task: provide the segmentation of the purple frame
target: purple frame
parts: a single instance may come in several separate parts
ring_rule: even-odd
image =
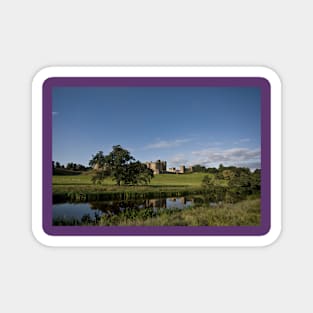
[[[257,236],[264,235],[269,232],[271,224],[270,215],[271,205],[270,185],[271,181],[270,172],[271,161],[270,156],[270,138],[271,132],[270,128],[271,92],[270,83],[264,78],[258,77],[158,77],[50,77],[43,84],[43,104],[43,180],[43,230],[49,235],[102,236],[148,236],[224,236]],[[115,86],[120,87],[124,86],[149,87],[156,86],[181,87],[260,87],[261,95],[261,210],[261,222],[259,226],[139,226],[52,226],[52,170],[51,166],[52,162],[52,87],[75,87],[98,87]]]

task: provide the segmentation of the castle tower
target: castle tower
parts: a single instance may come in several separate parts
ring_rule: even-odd
[[[146,166],[150,169],[153,170],[153,173],[156,174],[166,173],[166,165],[167,165],[166,161],[157,160],[156,162],[146,162]]]

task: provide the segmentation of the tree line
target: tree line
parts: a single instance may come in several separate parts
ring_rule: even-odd
[[[52,167],[53,175],[66,175],[73,174],[73,172],[77,174],[79,174],[84,171],[90,170],[92,168],[88,167],[84,166],[84,165],[71,162],[70,162],[65,165],[57,161],[52,161]]]
[[[249,168],[244,167],[226,166],[222,165],[224,164],[220,164],[218,168],[212,167],[206,167],[202,165],[198,164],[192,166],[192,172],[208,173],[217,175],[217,178],[222,179],[226,177],[226,179],[228,175],[232,173],[238,176],[241,172],[249,174],[251,172]],[[258,169],[256,169],[256,171],[261,171]]]
[[[211,176],[207,175],[203,178],[202,183],[203,192],[205,196],[207,201],[215,202],[224,201],[232,203],[245,199],[249,196],[255,196],[259,197],[261,192],[261,170],[257,169],[253,172],[248,169],[244,168],[240,168],[232,167],[232,169],[227,168]],[[218,181],[222,179],[227,182],[225,185],[221,185]]]

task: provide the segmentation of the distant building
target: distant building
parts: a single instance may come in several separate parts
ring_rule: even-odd
[[[167,171],[166,166],[167,168],[167,162],[165,161],[158,160],[155,162],[146,162],[146,166],[153,171],[154,174],[159,174],[166,173]]]
[[[191,166],[187,168],[183,165],[179,166],[179,168],[172,167],[172,168],[167,169],[167,162],[165,161],[158,160],[155,162],[151,162],[153,161],[147,162],[145,163],[148,168],[152,170],[154,174],[163,174],[168,173],[183,174],[187,172],[192,172],[192,170],[193,170]]]
[[[185,172],[185,166],[183,165],[181,165],[179,171],[179,173],[184,174]]]
[[[188,171],[190,171],[188,168],[187,171],[184,165],[182,165],[178,168],[180,169],[174,168],[176,167],[169,168],[167,172],[170,173],[183,174],[187,172]]]
[[[176,168],[174,167],[171,168],[170,169],[169,167],[168,172],[172,173],[176,173]]]

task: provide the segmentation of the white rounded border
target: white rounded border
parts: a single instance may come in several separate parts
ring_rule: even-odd
[[[136,66],[122,67],[116,66],[80,67],[48,67],[41,70],[35,75],[32,85],[32,230],[35,237],[39,242],[47,246],[66,247],[82,246],[97,247],[237,247],[265,246],[272,243],[279,237],[281,230],[282,193],[281,178],[282,125],[281,98],[281,83],[277,74],[272,70],[266,67],[227,67],[219,66],[215,67],[207,66],[196,67],[192,66],[177,66],[173,67],[157,66]],[[42,132],[42,87],[45,80],[52,77],[170,77],[256,77],[265,78],[270,83],[271,89],[271,228],[267,234],[260,236],[52,236],[45,233],[42,226]]]

